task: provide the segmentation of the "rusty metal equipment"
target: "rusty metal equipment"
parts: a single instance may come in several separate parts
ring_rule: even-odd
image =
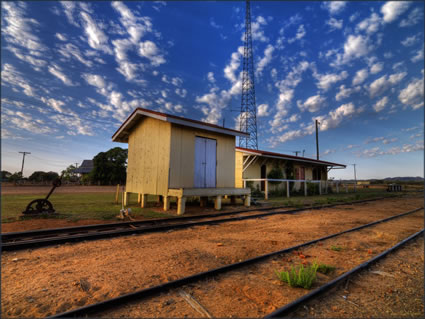
[[[52,184],[53,186],[49,193],[47,195],[44,199],[36,199],[32,201],[27,205],[26,210],[22,212],[22,214],[27,215],[49,214],[51,214],[55,213],[55,209],[54,209],[52,204],[48,199],[53,192],[56,188],[61,186],[61,181],[63,176],[63,172],[62,175],[58,178],[54,180]]]

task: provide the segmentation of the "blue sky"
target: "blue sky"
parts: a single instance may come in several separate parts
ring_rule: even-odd
[[[138,106],[222,125],[225,118],[225,127],[237,128],[237,111],[240,107],[245,2],[89,2],[50,2],[2,2],[2,157],[2,168],[11,172],[20,171],[22,156],[19,151],[31,151],[25,160],[24,177],[36,170],[58,171],[115,146],[127,147],[126,143],[111,143],[111,137],[122,122]],[[357,178],[381,178],[389,176],[423,176],[424,126],[424,2],[262,2],[251,2],[259,149],[291,154],[295,151],[305,152],[306,157],[316,157],[314,119],[321,121],[319,136],[321,159],[346,164],[357,163]],[[345,170],[332,170],[329,176],[337,178],[353,178],[352,165]]]

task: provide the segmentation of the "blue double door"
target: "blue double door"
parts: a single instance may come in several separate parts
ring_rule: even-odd
[[[194,186],[196,188],[216,188],[216,171],[217,163],[216,154],[217,144],[217,140],[208,138],[199,137],[195,137],[195,163]]]

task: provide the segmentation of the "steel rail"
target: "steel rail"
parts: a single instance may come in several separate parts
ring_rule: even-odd
[[[165,283],[122,295],[114,298],[61,313],[56,314],[46,318],[58,318],[81,317],[87,316],[89,314],[103,311],[131,301],[143,299],[157,294],[166,292],[172,289],[196,282],[214,276],[250,265],[281,254],[287,253],[312,244],[365,228],[411,214],[423,209],[422,207],[416,209],[389,217],[363,225],[359,226],[333,234],[316,239],[284,249],[255,257],[239,262],[220,267]]]
[[[272,212],[225,218],[200,221],[195,220],[253,212],[260,210],[270,210],[282,208],[280,207],[265,207],[258,209],[244,210],[222,213],[216,213],[203,215],[179,217],[166,219],[158,219],[154,221],[125,222],[110,224],[93,225],[70,227],[54,229],[7,233],[1,235],[2,245],[2,250],[7,251],[12,251],[50,245],[63,244],[69,242],[76,242],[86,240],[93,240],[121,236],[151,232],[155,232],[186,228],[194,226],[198,226],[259,218],[279,214],[293,214],[304,211],[328,208],[336,206],[355,204],[383,199],[381,198],[369,199],[345,203],[338,203],[288,210],[283,210]],[[183,220],[194,220],[184,223],[171,224]],[[32,238],[25,240],[21,239],[28,236],[40,237],[42,238]],[[141,228],[136,228],[144,225],[148,226]],[[128,227],[123,229],[119,227]]]
[[[312,299],[324,293],[339,283],[351,276],[365,269],[395,250],[405,244],[409,241],[414,239],[424,232],[424,229],[423,229],[406,238],[392,247],[376,256],[361,264],[352,269],[329,282],[321,286],[307,294],[288,304],[276,310],[268,315],[264,317],[265,319],[276,318],[280,318],[285,316],[292,312]]]

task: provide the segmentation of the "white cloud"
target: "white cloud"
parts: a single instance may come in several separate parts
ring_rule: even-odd
[[[19,49],[15,47],[9,46],[5,48],[14,53],[17,58],[30,64],[36,71],[40,71],[41,69],[40,68],[45,66],[48,63],[44,60],[36,58],[31,55],[27,54],[25,54]]]
[[[368,72],[367,67],[356,72],[356,74],[354,78],[353,79],[352,83],[353,85],[357,85],[363,83],[366,79],[368,76]]]
[[[268,110],[268,104],[262,104],[258,106],[257,111],[257,116],[260,117],[264,117],[269,115],[270,114]]]
[[[34,90],[30,84],[26,81],[21,73],[14,68],[11,64],[6,63],[3,65],[3,69],[1,73],[2,81],[2,85],[11,85],[13,89],[14,88],[19,87],[22,89],[24,94],[30,97],[34,97],[36,96]]]
[[[294,94],[294,88],[300,83],[302,79],[302,75],[311,65],[306,61],[302,61],[292,68],[292,69],[283,80],[276,82],[275,85],[279,90],[278,98],[276,104],[276,113],[273,118],[273,120],[269,122],[271,129],[273,133],[282,131],[282,127],[281,124],[288,112],[291,106],[291,102],[293,98]]]
[[[179,96],[183,98],[186,96],[187,92],[187,90],[185,89],[176,88],[175,91],[175,93]]]
[[[408,47],[414,45],[419,39],[418,35],[414,35],[410,37],[408,37],[400,43],[404,46]]]
[[[207,77],[209,82],[213,84],[215,83],[214,73],[212,72],[208,72]]]
[[[112,51],[108,46],[108,38],[98,25],[87,12],[81,11],[80,14],[83,20],[84,24],[84,31],[87,36],[88,43],[91,48],[102,51],[111,55]]]
[[[336,14],[342,11],[345,7],[347,3],[348,2],[342,1],[330,1],[322,3],[322,7],[328,10],[331,15],[334,14]]]
[[[362,57],[366,55],[371,51],[373,47],[372,46],[369,42],[368,38],[361,35],[349,35],[344,45],[344,54],[342,58],[342,63],[345,63],[353,59]]]
[[[221,29],[224,27],[222,26],[217,24],[212,16],[210,19],[210,26],[216,29]]]
[[[401,147],[399,146],[393,147],[387,150],[382,150],[378,147],[375,147],[370,149],[366,149],[361,152],[358,153],[357,156],[362,157],[373,157],[385,155],[395,155],[401,153],[406,153],[418,151],[423,151],[424,147],[423,142],[419,142],[415,144],[405,144]]]
[[[60,46],[59,50],[58,50],[60,54],[69,59],[69,58],[73,57],[80,62],[88,67],[92,67],[92,62],[84,58],[78,47],[77,48],[74,44],[68,43],[65,45]]]
[[[294,42],[303,38],[306,34],[306,32],[303,24],[301,24],[298,28],[295,37],[291,38],[287,40],[290,44]]]
[[[371,66],[370,71],[371,74],[375,74],[380,72],[381,71],[382,71],[384,64],[381,62],[377,63],[376,63]]]
[[[415,110],[420,108],[423,107],[424,103],[424,81],[423,77],[419,79],[413,79],[408,85],[408,86],[401,91],[398,97],[400,101],[401,102]]]
[[[55,37],[61,41],[68,41],[68,40],[65,34],[57,33],[56,32]]]
[[[390,87],[399,83],[407,74],[406,72],[402,72],[400,73],[396,73],[389,76],[385,75],[379,78],[370,84],[369,89],[369,93],[372,98],[382,93]]]
[[[268,45],[264,51],[264,57],[258,62],[256,71],[256,75],[261,75],[265,67],[270,63],[272,59],[272,55],[274,50],[274,48],[272,45],[268,44]]]
[[[173,85],[178,87],[182,85],[183,81],[181,78],[177,77],[173,77],[171,80],[171,82]]]
[[[407,2],[399,1],[387,1],[381,8],[381,12],[383,15],[383,21],[386,23],[390,23],[394,21],[403,13],[407,10],[410,5],[410,3],[406,1]]]
[[[330,19],[326,21],[326,25],[327,23],[330,27],[331,28],[330,31],[333,31],[337,29],[342,29],[343,25],[343,21],[342,19],[338,20],[332,17]]]
[[[423,61],[424,59],[424,46],[422,46],[422,48],[417,51],[415,56],[411,58],[411,61],[414,63],[419,61]]]
[[[352,94],[355,92],[359,92],[361,88],[362,87],[358,86],[354,88],[346,88],[345,85],[341,85],[339,88],[339,92],[337,93],[335,97],[336,101],[339,101],[345,98],[347,98]]]
[[[70,86],[76,85],[62,72],[62,70],[58,65],[54,64],[53,64],[48,67],[48,71],[62,81],[65,85]]]
[[[258,40],[262,42],[267,42],[270,40],[264,34],[264,30],[262,30],[262,26],[263,26],[267,25],[267,21],[262,16],[258,16],[251,24],[252,41],[253,40],[254,41]],[[242,42],[244,39],[244,33],[242,36]]]
[[[71,1],[62,1],[60,2],[63,7],[64,11],[65,14],[69,23],[77,27],[79,27],[79,25],[75,19],[74,20],[75,15],[74,11],[75,9],[76,3]]]
[[[370,17],[362,21],[356,26],[356,30],[359,31],[364,31],[368,34],[371,34],[377,32],[382,24],[382,20],[380,16],[376,13],[372,13]]]
[[[343,71],[339,74],[335,73],[321,74],[314,72],[313,75],[316,80],[318,80],[317,87],[325,91],[329,90],[334,83],[341,81],[347,78],[349,74],[345,71]]]
[[[164,58],[159,52],[159,50],[154,42],[147,40],[144,42],[140,42],[139,54],[144,57],[150,60],[152,65],[154,66],[158,66],[166,62]]]
[[[65,104],[63,101],[57,100],[53,98],[45,99],[47,98],[41,97],[41,101],[46,104],[48,105],[52,108],[57,112],[62,113],[65,111],[62,106]]]
[[[419,23],[423,16],[423,8],[421,11],[421,8],[417,7],[409,13],[408,18],[401,21],[399,25],[401,27],[407,27],[415,25],[418,23]]]
[[[386,97],[384,97],[377,102],[373,107],[375,111],[375,112],[379,112],[383,110],[386,106],[388,102],[388,97],[384,96]]]
[[[232,53],[231,56],[231,60],[229,64],[224,68],[224,75],[227,79],[233,83],[236,82],[237,78],[235,74],[236,70],[238,70],[240,65],[241,60],[243,55],[243,48],[244,47],[240,46],[237,51]]]
[[[308,98],[303,104],[301,100],[297,100],[297,104],[300,110],[303,111],[315,112],[319,111],[321,107],[325,102],[325,98],[319,95],[315,95]]]
[[[5,22],[2,26],[2,30],[1,31],[8,43],[12,43],[33,52],[43,52],[47,50],[47,47],[43,45],[38,37],[33,33],[35,29],[39,24],[35,19],[25,17],[26,2],[7,2],[2,2],[2,16]]]
[[[276,137],[271,137],[271,143],[274,145],[279,142],[282,143],[298,138],[313,134],[315,131],[315,125],[314,121],[315,119],[319,120],[320,124],[320,130],[323,131],[334,128],[338,127],[346,118],[349,118],[360,111],[356,109],[352,102],[347,104],[344,104],[334,110],[330,111],[327,115],[323,116],[314,117],[309,125],[305,126],[299,125],[303,128],[297,130],[287,131],[283,135]]]

